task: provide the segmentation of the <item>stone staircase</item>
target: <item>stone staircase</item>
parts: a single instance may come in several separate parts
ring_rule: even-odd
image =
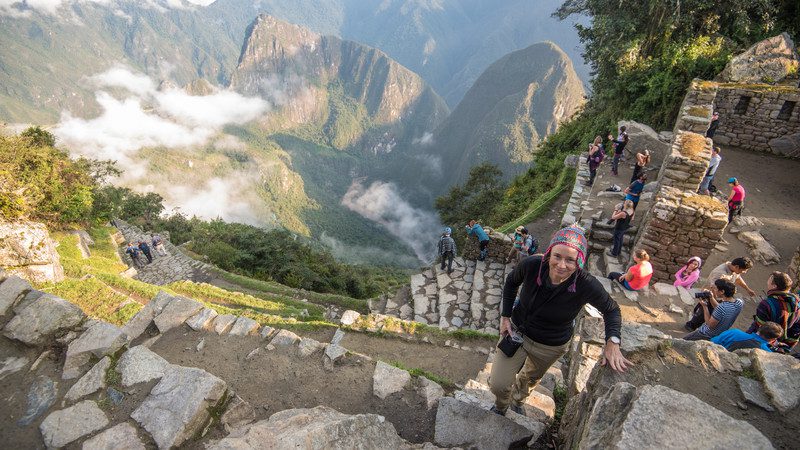
[[[199,282],[205,282],[211,279],[212,266],[187,256],[183,250],[169,242],[162,232],[167,256],[160,256],[151,246],[152,262],[148,264],[143,254],[140,258],[145,264],[141,267],[136,266],[128,255],[124,251],[127,243],[133,241],[137,242],[141,240],[151,245],[152,238],[151,234],[145,233],[139,228],[119,219],[115,219],[113,223],[121,235],[114,238],[117,245],[123,245],[120,249],[120,255],[125,263],[136,271],[132,278],[148,283],[158,285],[165,285],[176,281],[187,280]]]
[[[437,326],[444,330],[470,329],[493,334],[498,333],[502,288],[505,278],[515,266],[489,258],[485,261],[466,260],[458,256],[453,263],[453,271],[449,274],[436,264],[412,276],[409,287],[402,289],[392,298],[381,304],[377,302],[371,303],[371,311],[378,314],[392,315],[399,318]]]

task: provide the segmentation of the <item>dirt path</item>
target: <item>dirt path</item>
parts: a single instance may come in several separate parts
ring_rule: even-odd
[[[264,419],[278,411],[294,408],[309,408],[324,404],[347,414],[372,413],[383,415],[393,424],[403,438],[413,442],[432,441],[436,409],[427,410],[422,398],[409,388],[382,400],[372,394],[372,379],[375,361],[349,357],[348,363],[329,371],[323,368],[321,350],[307,357],[299,355],[296,347],[280,347],[271,351],[265,349],[263,340],[258,336],[219,336],[213,333],[201,333],[177,329],[164,334],[151,348],[173,364],[201,368],[225,380],[233,391],[256,408],[257,419]],[[195,348],[201,337],[206,344],[200,353]],[[259,346],[260,352],[248,360],[246,356]]]
[[[800,196],[798,192],[800,168],[800,161],[788,159],[762,153],[723,147],[721,154],[723,158],[716,176],[714,184],[727,196],[730,189],[726,182],[729,177],[737,177],[746,190],[745,208],[743,214],[755,216],[764,221],[764,227],[760,230],[765,239],[773,245],[781,255],[781,263],[768,266],[756,262],[753,268],[744,277],[750,287],[763,296],[769,274],[774,271],[785,271],[793,254],[800,244]],[[702,272],[705,277],[713,267],[739,256],[749,256],[746,246],[732,234],[726,231],[724,238],[727,242],[728,251],[716,252],[706,261]],[[734,326],[745,329],[750,323],[757,304],[757,300],[746,301],[745,308]]]
[[[548,211],[540,217],[527,224],[526,227],[532,235],[538,239],[540,251],[544,251],[553,235],[560,227],[560,222],[564,211],[569,200],[572,189],[568,188],[556,198],[556,199],[551,205]]]

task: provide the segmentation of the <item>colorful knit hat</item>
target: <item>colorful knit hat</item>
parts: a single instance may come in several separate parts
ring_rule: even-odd
[[[570,292],[575,292],[575,283],[577,279],[577,274],[584,266],[586,260],[586,256],[588,248],[588,242],[586,238],[584,229],[576,223],[568,227],[563,228],[554,234],[544,254],[543,261],[548,260],[553,247],[557,245],[565,245],[578,251],[577,260],[578,268],[574,274],[575,279],[569,289]],[[537,284],[541,286],[541,273],[546,264],[542,264],[537,279]]]

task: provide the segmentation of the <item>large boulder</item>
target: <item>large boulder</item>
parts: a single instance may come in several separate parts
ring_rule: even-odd
[[[72,379],[82,375],[93,357],[100,358],[114,353],[127,343],[127,337],[118,326],[98,321],[93,324],[79,337],[70,343],[66,353],[62,377],[64,379]]]
[[[629,142],[625,149],[627,154],[631,156],[640,151],[647,149],[651,151],[651,165],[659,166],[663,160],[670,151],[670,145],[659,138],[658,133],[650,127],[644,124],[633,121],[620,121],[617,126],[625,126],[629,137]]]
[[[10,276],[3,281],[0,285],[0,318],[10,312],[11,308],[29,291],[32,289],[31,285],[25,280],[17,276]]]
[[[389,365],[381,361],[377,361],[373,377],[373,394],[382,399],[384,399],[394,393],[402,391],[412,379],[408,371]]]
[[[106,356],[99,361],[66,392],[65,399],[69,401],[74,401],[86,396],[106,387],[106,378],[107,370],[111,367],[111,362],[110,358]]]
[[[159,315],[162,310],[175,298],[164,291],[159,291],[155,297],[148,303],[122,327],[123,332],[127,335],[129,341],[132,341],[140,337],[150,325],[155,317]]]
[[[496,414],[474,403],[461,401],[451,397],[444,397],[439,400],[439,404],[437,409],[434,440],[437,445],[448,447],[458,447],[480,449],[499,449],[506,450],[513,444],[523,444],[540,435],[545,430],[545,425],[540,423],[537,429],[533,430],[505,417]]]
[[[6,337],[17,340],[29,345],[39,346],[49,344],[56,338],[76,327],[84,320],[85,314],[78,306],[60,298],[50,295],[42,295],[19,311],[15,309],[16,315],[6,326],[3,333]]]
[[[181,325],[187,320],[203,309],[203,305],[199,302],[188,298],[178,296],[172,299],[163,309],[160,314],[153,319],[160,333],[165,333],[171,329]]]
[[[97,405],[94,401],[87,400],[65,409],[53,412],[41,423],[40,428],[45,445],[49,448],[60,448],[80,438],[103,428],[109,423],[107,416]]]
[[[757,231],[742,231],[737,234],[737,238],[746,244],[749,249],[750,255],[757,261],[765,265],[775,264],[780,262],[780,255],[775,247],[765,239],[761,233]]]
[[[237,449],[264,449],[268,448],[319,449],[343,450],[348,449],[397,449],[411,447],[403,439],[398,436],[392,424],[388,422],[381,416],[370,414],[346,415],[323,405],[310,409],[294,409],[281,411],[272,415],[269,419],[260,421],[235,430],[227,437],[208,446],[208,450]]]
[[[742,53],[732,58],[717,78],[722,81],[746,83],[777,82],[781,81],[792,73],[797,73],[800,62],[794,43],[788,33],[784,32],[777,36],[758,42]]]
[[[800,360],[788,355],[757,350],[751,356],[753,364],[763,383],[765,390],[778,410],[784,413],[793,409],[800,404]]]
[[[83,450],[145,450],[146,448],[137,434],[137,430],[133,425],[124,422],[112,427],[85,441],[82,447]]]
[[[45,224],[33,222],[10,222],[0,221],[0,267],[5,267],[8,274],[16,274],[34,283],[51,282],[58,282],[64,280],[64,273],[56,247],[55,243],[50,237]]]
[[[130,349],[122,355],[117,364],[116,370],[120,373],[122,384],[127,387],[139,383],[145,382],[162,377],[169,366],[169,364],[166,360],[143,345],[139,345]]]
[[[170,366],[157,385],[153,388],[148,396],[130,416],[149,432],[160,449],[167,449],[181,444],[201,431],[210,418],[209,409],[219,403],[226,391],[225,381],[201,369],[176,366]]]
[[[734,419],[691,395],[679,392],[664,386],[645,385],[638,388],[625,382],[615,384],[604,396],[599,398],[592,409],[582,433],[573,448],[635,449],[640,448],[680,449],[704,447],[713,448],[737,448],[768,449],[773,448],[771,442],[752,425],[744,421]]]

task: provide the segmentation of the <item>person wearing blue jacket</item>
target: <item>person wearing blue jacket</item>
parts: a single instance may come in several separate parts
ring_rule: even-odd
[[[783,333],[781,326],[773,322],[767,322],[758,329],[756,333],[748,333],[744,331],[736,329],[730,329],[711,339],[711,342],[721,345],[730,351],[747,348],[759,348],[766,351],[773,351],[772,347],[778,339]]]
[[[475,235],[479,241],[480,251],[479,261],[484,261],[488,253],[488,245],[490,241],[489,237],[480,224],[479,224],[474,220],[470,220],[469,224],[465,227],[467,232],[469,236]]]

